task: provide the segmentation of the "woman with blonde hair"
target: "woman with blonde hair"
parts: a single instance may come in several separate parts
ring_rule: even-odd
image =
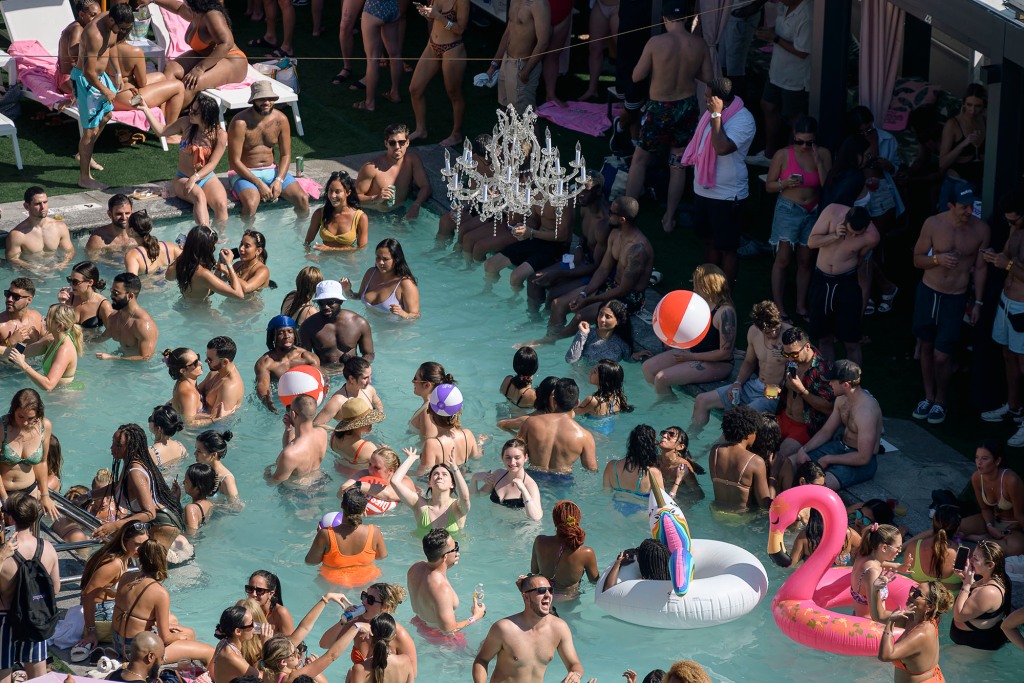
[[[281,306],[281,313],[293,319],[300,325],[311,315],[319,311],[311,302],[317,286],[324,278],[321,270],[314,266],[306,266],[297,273],[295,281],[295,289],[286,295]]]
[[[250,613],[253,623],[260,625],[254,628],[254,638],[241,641],[240,648],[242,656],[251,666],[256,667],[262,658],[263,644],[273,636],[273,627],[268,621],[262,607],[256,599],[250,597],[236,601],[236,606],[242,607]]]
[[[325,632],[318,643],[322,647],[329,647],[348,631],[357,628],[354,624],[368,624],[381,613],[394,614],[407,596],[405,588],[399,584],[387,583],[374,583],[361,593],[361,602],[366,611],[353,621],[345,623],[339,622]],[[396,635],[392,643],[392,649],[395,654],[408,655],[413,662],[414,674],[417,661],[416,646],[408,631],[400,624],[396,622]],[[367,659],[371,653],[372,644],[370,634],[361,630],[356,635],[350,655],[354,665]]]
[[[55,304],[49,307],[46,317],[46,329],[48,334],[38,341],[31,343],[21,351],[15,345],[5,349],[7,360],[16,365],[39,387],[45,391],[51,391],[56,388],[67,386],[73,382],[77,368],[78,358],[82,355],[83,341],[82,327],[78,324],[78,315],[71,306],[64,304]],[[42,354],[41,371],[37,371],[29,365],[26,358]]]
[[[345,492],[352,487],[358,487],[367,497],[367,515],[380,514],[390,511],[402,501],[391,485],[392,479],[401,464],[401,460],[395,451],[386,445],[381,445],[371,455],[366,469],[356,473],[339,488],[338,495],[339,499],[343,498]],[[407,489],[413,491],[417,490],[416,484],[410,477],[405,477],[403,482]]]
[[[548,577],[557,599],[567,600],[578,597],[581,593],[580,585],[584,572],[591,583],[597,582],[599,571],[595,553],[591,547],[584,545],[586,533],[581,526],[582,511],[573,501],[561,500],[552,508],[552,517],[555,527],[555,536],[537,535],[533,545],[530,572]]]
[[[719,381],[728,378],[732,371],[737,330],[737,318],[728,282],[723,271],[714,264],[703,264],[695,269],[693,276],[693,291],[704,299],[711,309],[711,325],[703,339],[695,346],[687,350],[667,350],[644,361],[642,368],[645,379],[654,386],[659,395],[672,395],[672,385],[700,384]]]
[[[878,659],[884,662],[893,662],[895,668],[893,680],[897,683],[941,683],[945,680],[939,666],[939,652],[938,623],[941,616],[953,606],[954,600],[946,586],[936,581],[922,582],[910,589],[905,609],[892,613],[887,620],[879,644]],[[898,640],[894,638],[893,629],[896,623],[902,623],[904,630]]]
[[[323,610],[332,601],[344,607],[351,606],[351,602],[342,593],[326,593],[315,604],[290,635],[275,635],[267,640],[263,646],[260,672],[263,683],[289,683],[301,676],[319,677],[327,667],[340,657],[342,652],[352,643],[360,628],[366,629],[365,625],[358,625],[342,634],[325,653],[317,657],[304,657],[304,650],[299,649],[304,638],[308,636]]]

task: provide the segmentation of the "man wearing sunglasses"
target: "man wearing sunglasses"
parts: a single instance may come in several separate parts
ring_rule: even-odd
[[[111,222],[94,230],[85,246],[87,254],[93,258],[105,250],[117,251],[122,253],[138,244],[127,234],[128,221],[133,211],[133,205],[130,197],[120,193],[112,196],[108,201],[108,209],[107,214]]]
[[[473,683],[485,683],[488,679],[488,664],[497,656],[497,661],[492,681],[544,681],[546,668],[557,652],[567,669],[567,676],[562,679],[563,683],[580,683],[584,670],[575,649],[568,624],[553,613],[552,603],[553,595],[549,579],[540,575],[530,575],[517,580],[524,604],[523,612],[501,619],[492,625],[473,663]]]
[[[19,277],[12,280],[9,286],[4,292],[5,309],[0,315],[0,340],[4,346],[8,346],[20,342],[26,344],[40,339],[45,333],[45,322],[42,315],[37,311],[30,308],[36,289],[33,281],[27,277]]]
[[[777,417],[782,439],[778,450],[779,456],[791,456],[822,427],[832,412],[835,397],[827,377],[832,367],[812,345],[806,332],[797,326],[785,331],[782,336],[783,346],[782,355],[787,362],[786,373],[777,413]],[[786,457],[773,459],[771,485],[781,473]]]
[[[417,154],[409,149],[410,141],[407,125],[398,123],[389,125],[384,131],[385,153],[367,162],[360,168],[355,185],[356,193],[363,207],[385,212],[393,211],[395,206],[404,206],[413,185],[418,188],[415,200],[405,214],[405,219],[413,219],[418,216],[420,208],[431,196],[432,188],[421,159]]]
[[[311,315],[302,323],[299,332],[301,346],[315,353],[326,371],[333,365],[333,372],[340,372],[343,362],[358,355],[371,363],[375,356],[371,329],[367,320],[354,312],[341,308],[346,299],[341,283],[336,280],[325,280],[317,285],[312,301],[320,313]]]
[[[29,216],[9,231],[6,241],[6,257],[11,266],[31,271],[35,267],[21,258],[22,254],[53,254],[60,250],[64,251],[64,260],[52,266],[53,271],[62,271],[71,263],[75,255],[75,248],[71,240],[69,229],[64,221],[49,217],[48,196],[43,187],[33,186],[25,190],[23,206]]]
[[[483,617],[486,612],[485,605],[477,600],[475,594],[471,600],[471,617],[460,621],[456,615],[460,601],[447,576],[447,571],[458,563],[460,556],[460,546],[445,529],[431,529],[421,541],[426,560],[412,564],[407,574],[409,593],[415,615],[411,622],[427,642],[453,649],[463,649],[469,645],[461,631]]]
[[[245,392],[244,383],[238,370],[233,361],[237,352],[237,346],[231,338],[226,336],[216,336],[207,343],[205,362],[210,370],[197,387],[204,400],[204,404],[213,408],[223,403],[221,416],[225,416],[240,408]]]

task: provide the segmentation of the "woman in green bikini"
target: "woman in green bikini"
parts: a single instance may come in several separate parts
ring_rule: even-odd
[[[0,500],[5,501],[12,493],[21,492],[38,497],[45,512],[54,520],[58,515],[57,508],[50,498],[47,486],[47,464],[52,426],[50,422],[44,415],[44,406],[40,396],[33,388],[23,388],[13,395],[7,415],[0,418],[3,429],[3,440],[0,446]]]
[[[65,304],[53,304],[49,309],[46,318],[47,335],[38,341],[30,344],[21,351],[15,346],[5,348],[5,355],[8,361],[18,366],[37,386],[46,391],[69,385],[73,382],[77,368],[78,359],[82,354],[83,334],[74,309]],[[41,372],[34,369],[27,363],[27,357],[42,355]]]
[[[423,537],[433,528],[443,528],[453,534],[463,528],[470,508],[470,497],[468,485],[460,470],[452,464],[440,463],[433,465],[428,475],[428,488],[425,497],[407,486],[404,482],[409,471],[420,457],[419,452],[411,448],[405,448],[404,451],[408,456],[391,478],[391,487],[403,502],[413,509],[417,524],[416,534]],[[452,492],[457,489],[458,498],[452,497]]]

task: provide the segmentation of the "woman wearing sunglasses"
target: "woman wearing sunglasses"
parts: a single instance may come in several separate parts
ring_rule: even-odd
[[[170,405],[178,413],[187,425],[208,424],[219,417],[219,414],[212,415],[208,413],[204,400],[197,387],[198,380],[203,374],[202,360],[196,352],[186,347],[179,347],[175,349],[165,349],[162,354],[168,373],[175,382]],[[222,406],[217,410],[223,410]]]
[[[100,277],[99,270],[93,262],[85,261],[74,264],[71,274],[66,279],[69,286],[61,289],[58,293],[58,302],[72,307],[76,314],[78,322],[83,329],[103,328],[107,318],[113,311],[110,301],[100,293],[106,286],[106,282]]]
[[[694,461],[688,447],[688,434],[680,426],[670,426],[660,432],[658,446],[660,452],[657,462],[657,467],[661,473],[670,494],[674,497],[678,495],[680,487],[684,487],[688,491],[702,497],[703,493],[696,475],[706,473],[705,467]]]
[[[319,642],[320,647],[330,647],[349,631],[356,629],[355,624],[368,624],[381,613],[394,614],[398,607],[406,598],[406,590],[400,584],[374,583],[361,593],[361,603],[366,611],[352,622],[335,624],[323,634]],[[401,623],[396,623],[396,636],[391,642],[391,649],[394,654],[405,655],[412,659],[414,675],[417,659],[416,649],[413,639]],[[369,633],[361,631],[355,635],[350,657],[353,664],[358,664],[371,656],[372,641]]]
[[[905,609],[893,612],[886,621],[879,645],[878,658],[884,662],[893,662],[895,667],[893,679],[895,683],[941,683],[945,680],[939,667],[939,652],[938,623],[940,616],[953,606],[953,598],[945,586],[938,582],[922,582],[910,590]],[[896,623],[902,623],[904,630],[897,640],[892,633]]]
[[[268,622],[273,626],[275,634],[290,635],[295,628],[293,618],[289,610],[284,606],[280,582],[276,575],[266,570],[261,569],[254,572],[249,578],[248,584],[244,588],[246,595],[254,598],[260,605],[267,617]]]
[[[884,604],[889,595],[888,582],[895,576],[891,569],[903,548],[902,535],[896,527],[886,524],[880,525],[876,523],[865,529],[850,575],[851,585],[850,594],[853,599],[855,616],[872,619],[883,623],[890,615]],[[904,565],[897,565],[901,572],[908,571],[913,558],[908,551]]]
[[[243,645],[255,637],[255,623],[251,612],[244,607],[235,605],[223,610],[213,635],[219,640],[208,666],[210,678],[214,683],[228,683],[238,677],[244,676],[258,677],[258,671],[245,658],[242,652]]]
[[[342,593],[326,593],[315,604],[290,635],[274,635],[263,644],[262,661],[260,675],[263,683],[290,683],[301,676],[319,678],[326,668],[337,660],[361,630],[369,630],[364,624],[355,624],[338,638],[325,653],[317,657],[305,657],[305,646],[302,642],[309,634],[324,609],[330,602],[334,602],[344,608],[352,604]]]

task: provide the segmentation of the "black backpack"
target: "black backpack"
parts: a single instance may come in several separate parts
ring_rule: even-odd
[[[26,642],[42,642],[52,637],[59,619],[53,583],[48,572],[41,562],[44,541],[39,537],[34,556],[29,560],[24,559],[16,551],[13,556],[18,565],[11,607],[9,609],[11,629],[15,640]]]

